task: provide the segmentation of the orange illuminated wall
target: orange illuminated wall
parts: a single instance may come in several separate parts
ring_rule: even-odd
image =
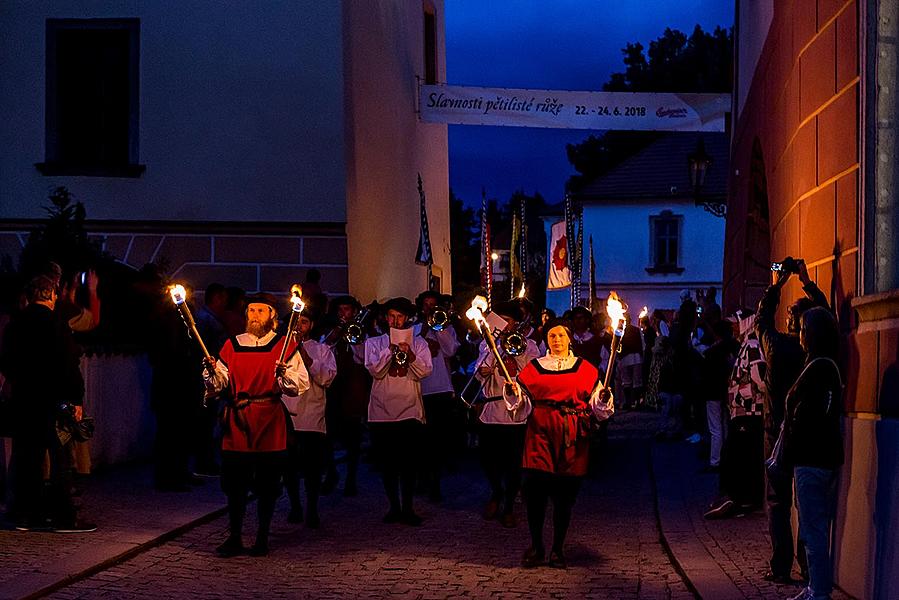
[[[860,139],[859,114],[858,3],[854,0],[799,0],[776,2],[770,29],[745,104],[735,123],[725,255],[724,307],[731,312],[744,303],[753,304],[771,275],[765,263],[788,255],[805,258],[810,274],[835,306],[844,332],[850,339],[848,355],[850,411],[873,411],[874,393],[856,375],[859,352],[867,352],[872,340],[856,334],[849,302],[856,294],[859,253],[858,227]],[[758,195],[767,196],[767,221],[770,234],[770,255],[765,262],[753,231]],[[781,304],[781,317],[785,320],[785,307],[803,293],[795,277],[785,289]]]

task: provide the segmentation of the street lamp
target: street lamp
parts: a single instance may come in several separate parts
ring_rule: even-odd
[[[690,181],[693,190],[695,206],[701,206],[715,216],[722,217],[726,215],[726,204],[720,201],[707,199],[703,199],[701,193],[706,174],[713,161],[711,156],[708,155],[704,146],[704,141],[701,136],[697,142],[697,147],[692,153],[688,155],[688,165]]]

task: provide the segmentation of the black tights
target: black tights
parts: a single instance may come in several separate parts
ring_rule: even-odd
[[[571,517],[571,513],[581,484],[582,477],[557,475],[541,471],[527,470],[525,475],[524,490],[527,512],[528,524],[532,541],[532,547],[539,551],[543,550],[543,531],[546,511],[549,500],[553,502],[553,535],[552,550],[562,552]]]
[[[230,537],[240,539],[248,495],[251,490],[257,495],[257,508],[258,526],[256,540],[258,544],[266,544],[277,499],[281,491],[280,482],[286,452],[246,452],[222,451],[222,462],[221,485],[228,499],[228,509]]]
[[[396,422],[375,422],[369,424],[374,449],[377,455],[381,470],[384,487],[389,503],[391,511],[413,512],[413,504],[416,470],[419,464],[421,431],[423,424],[417,420],[410,419]]]

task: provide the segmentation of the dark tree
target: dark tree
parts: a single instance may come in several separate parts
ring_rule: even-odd
[[[625,68],[623,72],[614,73],[603,87],[604,91],[699,93],[728,93],[732,90],[733,31],[718,27],[712,32],[705,32],[698,24],[690,36],[669,28],[657,39],[649,43],[648,53],[640,42],[629,43],[622,51]],[[576,190],[584,184],[607,172],[660,137],[660,132],[642,131],[610,131],[598,136],[592,135],[579,144],[568,145],[566,149],[569,161],[579,173],[568,180],[569,189]]]

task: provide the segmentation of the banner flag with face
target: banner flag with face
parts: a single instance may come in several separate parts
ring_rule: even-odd
[[[551,228],[550,254],[548,280],[547,290],[553,290],[563,289],[571,286],[571,273],[568,264],[568,242],[566,222],[562,220],[553,224]]]

